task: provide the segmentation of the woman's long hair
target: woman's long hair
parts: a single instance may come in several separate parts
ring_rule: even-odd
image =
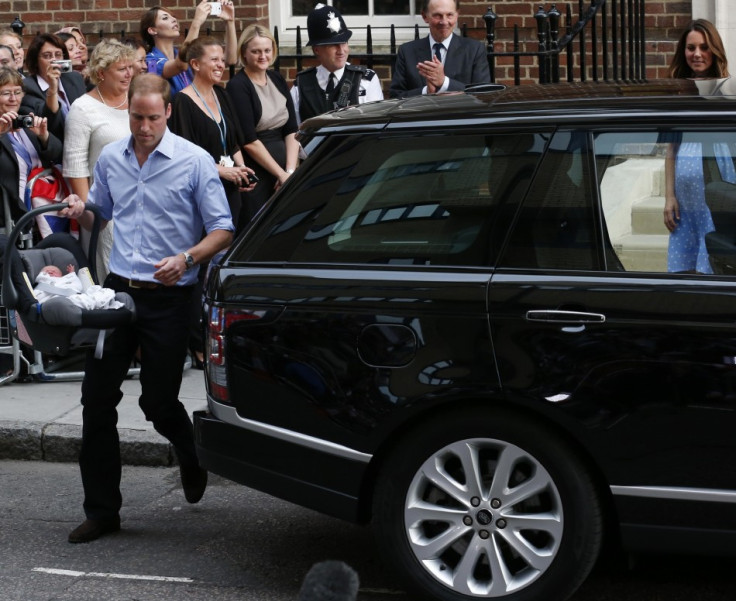
[[[155,47],[155,41],[153,36],[148,31],[149,28],[153,27],[155,28],[157,16],[159,11],[164,10],[161,6],[154,6],[144,13],[141,19],[140,26],[140,35],[146,47],[146,50],[150,52]]]
[[[669,75],[673,78],[690,78],[695,75],[687,64],[685,57],[685,51],[688,35],[694,31],[700,32],[704,37],[709,49],[713,55],[713,62],[706,77],[724,78],[729,76],[726,54],[722,39],[716,28],[710,21],[703,19],[697,19],[690,22],[683,32],[678,41],[677,47],[669,68]]]

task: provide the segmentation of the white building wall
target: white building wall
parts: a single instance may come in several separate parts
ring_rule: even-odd
[[[726,50],[729,66],[729,70],[732,75],[736,76],[736,12],[734,9],[734,0],[693,0],[692,5],[693,18],[702,18],[707,19],[715,25],[723,39]]]

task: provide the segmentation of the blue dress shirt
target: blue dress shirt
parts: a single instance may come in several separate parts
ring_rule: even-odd
[[[159,144],[140,168],[134,151],[133,136],[108,144],[103,150],[94,168],[94,181],[87,200],[100,207],[102,219],[113,220],[113,243],[109,267],[110,271],[125,278],[155,282],[153,275],[157,269],[154,265],[164,258],[176,255],[194,246],[201,240],[203,228],[208,234],[214,230],[234,231],[232,219],[223,187],[212,157],[201,148],[167,130]],[[187,270],[177,285],[193,285],[197,278],[197,269]]]

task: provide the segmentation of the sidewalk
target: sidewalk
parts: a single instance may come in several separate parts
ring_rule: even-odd
[[[81,382],[48,382],[12,383],[0,386],[0,459],[42,460],[60,462],[77,462],[81,439],[82,409],[80,403]],[[155,466],[168,466],[175,463],[173,452],[167,440],[154,431],[151,423],[146,421],[138,405],[141,384],[136,378],[124,381],[123,390],[124,396],[118,408],[118,427],[123,464]],[[195,369],[185,369],[179,398],[191,416],[192,411],[206,408],[206,401],[203,372]]]

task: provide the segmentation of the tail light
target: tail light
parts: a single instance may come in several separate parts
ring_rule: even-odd
[[[231,402],[227,376],[227,344],[226,339],[228,330],[234,323],[244,320],[260,320],[264,315],[266,311],[253,311],[241,309],[228,309],[224,307],[210,306],[207,311],[208,316],[207,333],[207,382],[210,395],[215,401],[227,403]]]

